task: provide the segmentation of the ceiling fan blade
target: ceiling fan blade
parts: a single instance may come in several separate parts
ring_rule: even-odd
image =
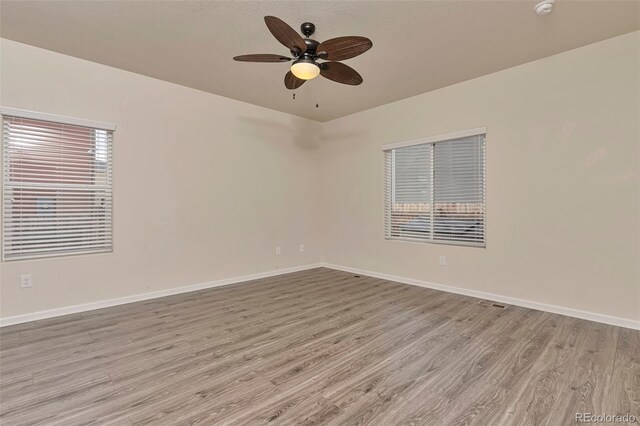
[[[290,70],[285,76],[284,81],[286,88],[292,90],[296,89],[306,82],[306,80],[300,79],[295,76]]]
[[[272,54],[250,54],[246,55],[242,55],[232,58],[237,61],[250,62],[286,62],[291,60],[291,58],[280,55]]]
[[[340,62],[326,62],[321,64],[320,65],[320,74],[326,78],[339,83],[351,85],[358,85],[362,83],[363,79],[358,72],[357,72],[352,68]]]
[[[278,41],[290,50],[302,53],[306,51],[307,47],[301,35],[279,18],[272,16],[265,16],[264,19],[269,30]]]
[[[369,38],[358,36],[347,36],[331,39],[320,43],[316,50],[321,58],[333,61],[339,61],[349,59],[359,55],[370,49],[373,45]]]

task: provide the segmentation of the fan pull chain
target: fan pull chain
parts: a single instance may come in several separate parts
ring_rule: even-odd
[[[293,100],[295,100],[295,96],[296,96],[294,92],[293,94]]]

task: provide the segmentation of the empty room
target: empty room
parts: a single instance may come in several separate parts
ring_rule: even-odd
[[[640,0],[227,1],[129,0],[0,0],[0,111],[2,131],[0,306],[0,425],[16,425],[498,425],[640,424]]]

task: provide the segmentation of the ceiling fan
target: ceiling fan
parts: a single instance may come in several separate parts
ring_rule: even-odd
[[[279,18],[272,16],[265,16],[264,20],[269,30],[278,41],[289,49],[293,58],[274,54],[252,54],[237,56],[232,59],[237,61],[248,62],[286,62],[294,60],[290,70],[285,76],[284,83],[287,89],[296,89],[307,81],[320,75],[335,82],[351,85],[358,85],[362,83],[363,79],[360,74],[350,67],[338,61],[349,59],[364,53],[372,47],[372,41],[365,37],[351,36],[334,38],[321,43],[309,38],[315,31],[315,24],[308,22],[301,24],[301,31],[306,38],[302,37],[292,28]],[[321,60],[326,62],[317,62]]]

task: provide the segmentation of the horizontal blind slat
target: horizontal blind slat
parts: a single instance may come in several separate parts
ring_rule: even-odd
[[[54,255],[63,254],[68,251],[74,251],[79,253],[84,251],[91,252],[91,249],[98,248],[107,249],[111,247],[111,244],[82,244],[70,245],[66,247],[55,247],[37,248],[33,248],[11,251],[9,251],[4,255],[12,259],[21,258],[23,254],[36,253],[41,253],[45,252],[50,255]]]

